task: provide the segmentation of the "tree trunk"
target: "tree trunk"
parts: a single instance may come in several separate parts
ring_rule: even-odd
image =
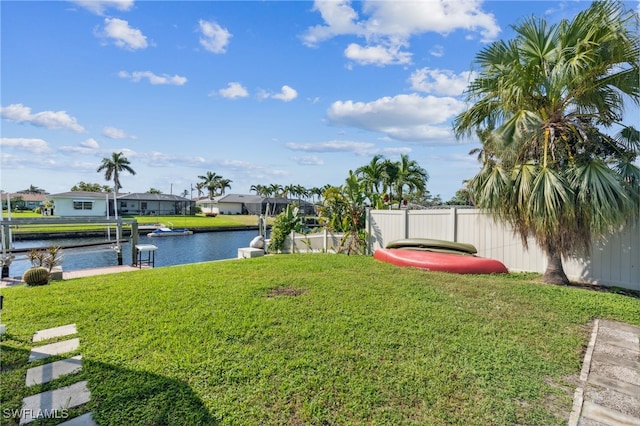
[[[569,281],[564,271],[562,263],[562,259],[561,254],[551,248],[547,253],[548,264],[543,276],[543,280],[545,283],[565,285],[569,285]]]

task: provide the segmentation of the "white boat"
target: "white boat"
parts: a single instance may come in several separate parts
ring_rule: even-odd
[[[162,227],[157,229],[152,232],[147,234],[148,237],[162,237],[175,236],[192,235],[193,231],[186,229],[175,229],[164,227]]]

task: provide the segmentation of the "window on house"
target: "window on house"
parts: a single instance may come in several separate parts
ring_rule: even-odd
[[[146,210],[147,208],[147,202],[141,202],[141,208],[142,210]]]
[[[120,203],[120,207],[122,208],[126,208],[127,206],[127,205],[126,201],[121,201]]]
[[[73,201],[73,209],[76,210],[92,210],[93,208],[93,202],[91,201]]]

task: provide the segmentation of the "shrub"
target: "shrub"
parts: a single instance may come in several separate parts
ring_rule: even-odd
[[[47,269],[49,274],[53,268],[62,264],[63,257],[62,254],[62,248],[59,246],[52,246],[44,249],[34,249],[30,250],[29,255],[29,259],[33,267],[43,267]]]
[[[49,269],[40,266],[36,267],[33,267],[24,272],[23,280],[27,285],[32,286],[43,285],[48,284],[50,275]]]
[[[291,234],[291,232],[300,228],[300,219],[297,215],[298,209],[288,205],[286,209],[275,218],[274,223],[271,230],[269,242],[268,251],[276,253],[282,251],[287,236]]]

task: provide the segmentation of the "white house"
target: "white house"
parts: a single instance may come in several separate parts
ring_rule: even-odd
[[[203,214],[207,215],[228,214],[249,214],[256,215],[265,214],[268,206],[270,215],[276,215],[285,210],[287,206],[292,203],[300,203],[306,214],[314,214],[314,208],[312,204],[304,200],[281,198],[269,198],[257,195],[243,194],[229,194],[208,199],[210,198],[198,200],[195,204],[201,208]]]
[[[48,195],[47,199],[51,200],[54,204],[54,215],[62,217],[68,216],[97,217],[105,217],[107,214],[107,204],[110,206],[111,214],[113,214],[113,194],[107,193],[80,191],[72,191],[68,192]]]
[[[194,203],[190,200],[176,195],[164,194],[133,193],[129,194],[118,194],[117,199],[117,215],[190,215],[195,214]],[[49,195],[46,197],[54,203],[54,215],[62,217],[78,216],[87,217],[106,217],[108,205],[109,216],[114,217],[116,213],[114,206],[114,193],[75,191],[62,193]]]

